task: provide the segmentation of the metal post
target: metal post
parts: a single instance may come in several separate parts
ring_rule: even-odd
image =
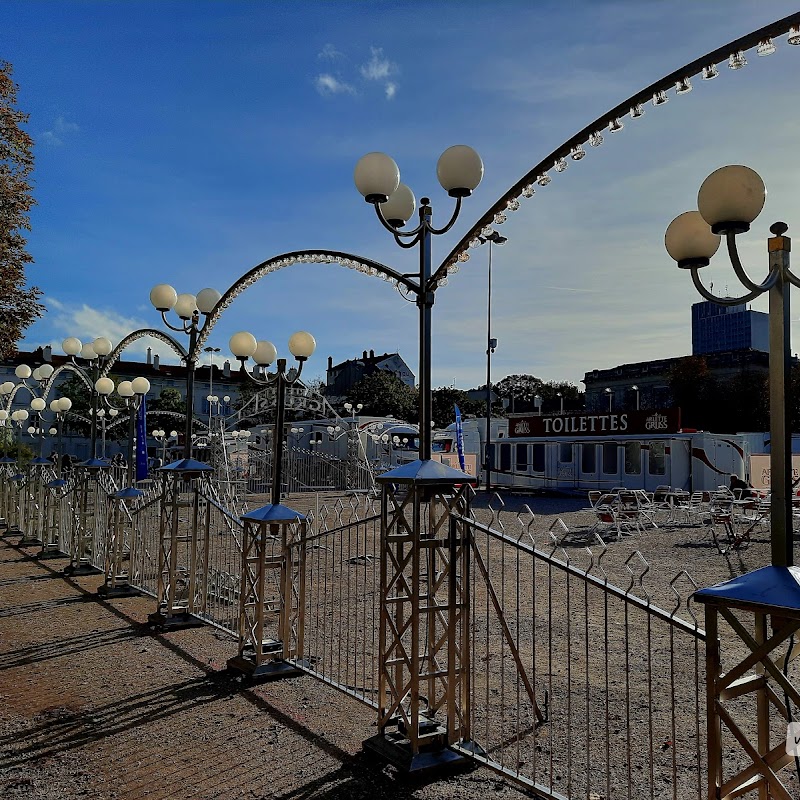
[[[491,488],[491,469],[493,458],[493,447],[491,441],[491,397],[492,393],[491,382],[491,356],[494,351],[493,340],[491,336],[491,303],[492,281],[492,252],[493,242],[489,238],[488,275],[487,306],[487,350],[486,393],[486,426],[484,455],[486,480],[486,491],[489,492]]]
[[[429,283],[431,275],[431,236],[430,225],[432,213],[429,199],[424,197],[421,201],[419,213],[422,229],[420,233],[420,290],[416,301],[420,311],[419,320],[419,367],[420,371],[419,392],[419,425],[420,445],[419,458],[423,461],[430,461],[432,449],[431,424],[432,417],[431,398],[431,363],[432,359],[431,346],[431,312],[434,301],[434,293],[430,290]]]
[[[285,394],[286,382],[285,377],[286,359],[278,359],[275,387],[276,391],[276,415],[273,439],[273,459],[272,482],[271,501],[273,505],[279,505],[281,500],[282,462],[284,443]]]
[[[790,353],[790,302],[789,287],[785,280],[785,270],[789,269],[790,237],[778,235],[768,239],[770,269],[778,268],[779,272],[777,279],[769,291],[769,363],[771,499],[770,507],[772,564],[776,566],[791,566],[793,562],[791,492],[792,494],[791,431],[787,418],[786,400],[789,395]]]
[[[193,418],[194,398],[194,379],[195,363],[194,358],[197,340],[199,316],[196,311],[192,318],[189,330],[189,340],[188,355],[186,359],[186,367],[187,371],[186,380],[186,413],[185,434],[184,451],[183,455],[185,459],[190,459],[192,455],[192,444],[191,439]]]
[[[127,469],[128,486],[133,488],[135,475],[134,468],[134,448],[135,426],[137,407],[132,397],[127,404],[129,413],[127,458],[128,462]]]

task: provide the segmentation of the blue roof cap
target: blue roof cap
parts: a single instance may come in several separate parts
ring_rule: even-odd
[[[241,519],[250,521],[273,522],[293,522],[299,520],[301,521],[306,519],[305,515],[288,507],[281,504],[269,504],[242,515]]]
[[[92,458],[78,464],[77,466],[82,468],[93,469],[105,469],[110,467],[110,464],[107,460],[95,458]]]
[[[127,487],[117,491],[114,495],[115,498],[124,499],[130,499],[137,498],[143,496],[144,492],[136,488],[131,487]]]
[[[52,462],[47,458],[41,457],[37,457],[29,461],[30,465],[48,465],[52,466]]]
[[[66,480],[60,479],[56,479],[49,481],[46,485],[47,488],[61,488],[67,484]]]
[[[695,592],[694,596],[697,601],[708,604],[733,605],[743,605],[762,608],[777,608],[800,611],[800,567],[767,566],[746,574]]]
[[[377,477],[376,482],[381,483],[432,484],[477,483],[477,477],[453,468],[439,461],[431,460],[417,460],[417,461],[402,465]]]
[[[8,456],[4,456],[3,458],[0,458],[0,464],[5,464],[16,463],[16,459],[12,457]]]
[[[158,471],[179,472],[198,472],[213,471],[213,467],[203,462],[190,458],[184,458],[163,466],[158,469]]]

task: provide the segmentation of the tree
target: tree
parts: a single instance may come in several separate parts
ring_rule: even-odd
[[[147,397],[147,421],[148,429],[159,428],[168,431],[176,429],[183,432],[183,422],[172,415],[159,414],[159,412],[170,412],[186,415],[186,403],[180,391],[172,387],[164,387],[156,398]]]
[[[39,301],[42,291],[35,287],[26,288],[25,265],[34,261],[25,248],[27,243],[22,231],[30,230],[29,211],[34,204],[29,177],[33,167],[33,140],[21,127],[30,117],[16,108],[18,86],[12,81],[12,67],[8,62],[0,61],[0,356],[7,358],[16,353],[16,345],[26,329],[43,314],[44,308]]]
[[[720,393],[718,382],[708,366],[707,360],[702,356],[689,356],[680,360],[670,371],[669,383],[674,405],[681,409],[681,424],[686,427],[712,431],[719,431],[719,419],[717,413],[719,407]]]
[[[465,391],[449,387],[444,387],[432,390],[432,417],[436,428],[444,428],[455,422],[455,406],[457,404],[463,416],[485,416],[485,400],[472,400]]]
[[[90,390],[84,381],[73,373],[70,377],[58,386],[60,396],[69,398],[72,402],[72,407],[66,416],[64,425],[65,429],[75,431],[89,437],[90,431],[89,423],[75,418],[72,414],[77,414],[89,420],[91,403],[91,394]]]
[[[353,385],[348,394],[348,401],[354,405],[362,404],[364,413],[376,416],[393,416],[399,420],[410,421],[417,421],[417,390],[410,387],[404,383],[394,374],[384,370],[377,370],[376,372],[363,378]]]
[[[520,374],[512,374],[494,384],[494,392],[504,400],[508,401],[508,410],[514,412],[535,411],[534,398],[537,394],[541,396],[543,384],[542,380],[532,375]]]

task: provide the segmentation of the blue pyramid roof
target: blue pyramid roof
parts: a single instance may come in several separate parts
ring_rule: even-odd
[[[800,611],[800,567],[767,566],[707,588],[698,590],[694,595],[697,601],[710,604],[733,605],[741,604],[751,606],[788,609]]]
[[[213,467],[203,462],[190,458],[185,458],[160,467],[158,471],[181,472],[198,472],[213,471]]]
[[[430,484],[477,483],[477,477],[453,468],[439,461],[431,460],[417,460],[417,461],[402,465],[377,477],[376,481],[380,483],[419,483]]]
[[[281,504],[269,504],[244,514],[241,518],[244,520],[268,522],[293,522],[299,520],[305,520],[305,515],[288,507]]]
[[[3,458],[0,458],[0,463],[4,464],[15,463],[16,463],[16,459],[12,457],[8,456],[4,456]]]
[[[115,498],[124,499],[130,499],[137,498],[143,496],[144,492],[138,489],[131,487],[127,487],[117,491],[114,495]]]
[[[40,457],[36,457],[29,462],[30,464],[35,466],[40,465],[48,465],[52,466],[52,462],[48,458]]]
[[[78,464],[77,466],[82,468],[93,469],[105,469],[110,467],[110,463],[104,459],[92,458]]]
[[[48,488],[60,488],[66,485],[66,480],[60,479],[54,479],[47,483],[46,486]]]

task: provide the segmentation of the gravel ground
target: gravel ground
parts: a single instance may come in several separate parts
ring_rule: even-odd
[[[228,637],[207,627],[155,635],[145,624],[154,602],[146,597],[99,602],[93,594],[100,581],[96,576],[65,580],[61,575],[62,561],[37,562],[11,538],[0,544],[0,798],[83,798],[234,798],[315,800],[325,798],[479,798],[488,793],[504,799],[527,796],[487,770],[476,769],[428,783],[409,782],[391,768],[369,760],[362,752],[360,743],[374,732],[374,712],[307,676],[249,689],[223,669],[236,648]],[[759,530],[749,548],[723,557],[716,550],[706,527],[672,526],[623,538],[605,537],[609,549],[604,561],[610,580],[625,587],[631,576],[624,563],[637,549],[650,567],[643,586],[655,604],[673,608],[669,581],[685,568],[698,585],[710,585],[769,563],[769,539]],[[558,554],[584,566],[590,562],[585,545],[599,543],[587,535],[594,520],[583,499],[505,496],[502,521],[507,534],[532,533],[540,548],[552,549],[547,530],[558,517],[569,527]],[[333,504],[335,497],[291,498],[287,504],[302,510]],[[477,496],[473,506],[476,517],[485,522],[498,519],[484,496]],[[535,514],[532,525],[521,526],[518,519],[528,522],[527,508]],[[253,497],[250,508],[262,504]]]

